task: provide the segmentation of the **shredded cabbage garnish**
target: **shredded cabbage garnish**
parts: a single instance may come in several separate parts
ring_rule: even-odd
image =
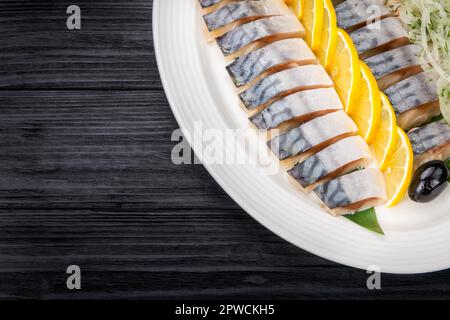
[[[442,85],[438,85],[439,89],[439,95],[441,110],[442,114],[448,123],[450,124],[450,86],[448,82],[446,84]]]
[[[387,0],[387,4],[393,8],[398,9],[400,17],[409,28],[409,37],[413,43],[421,45],[423,49],[424,69],[434,78],[437,76],[439,80],[437,81],[438,93],[442,113],[447,122],[450,124],[450,57],[449,53],[450,41],[450,0]],[[431,68],[427,67],[431,64]]]

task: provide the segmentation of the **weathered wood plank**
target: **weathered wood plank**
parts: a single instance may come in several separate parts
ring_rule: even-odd
[[[161,88],[152,47],[152,30],[151,25],[152,1],[139,0],[121,1],[110,1],[104,0],[96,1],[82,0],[75,2],[81,9],[82,25],[80,30],[68,30],[66,26],[66,10],[70,3],[60,0],[47,2],[41,1],[7,1],[0,1],[0,88],[42,89],[69,88],[93,88],[140,89]]]
[[[3,184],[0,190],[0,208],[29,208],[38,200],[49,204],[48,208],[68,206],[109,208],[113,209],[116,202],[129,209],[138,209],[146,203],[151,203],[154,209],[163,208],[188,208],[182,197],[194,197],[203,190],[203,182],[211,180],[200,165],[183,167],[173,165],[171,159],[171,148],[177,142],[171,142],[171,133],[178,127],[161,92],[127,91],[116,92],[108,91],[71,92],[63,91],[41,92],[3,91],[0,97],[0,147],[3,151],[0,155],[0,174]],[[178,190],[180,194],[178,201],[172,192]],[[200,185],[200,191],[195,189],[193,185]],[[67,196],[64,202],[60,200],[62,196]],[[205,200],[198,196],[199,203]],[[183,172],[189,173],[183,177]]]

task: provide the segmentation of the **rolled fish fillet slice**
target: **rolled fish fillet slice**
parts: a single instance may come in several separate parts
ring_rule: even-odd
[[[362,137],[358,136],[353,136],[341,140],[331,145],[314,155],[299,163],[287,172],[299,183],[299,185],[308,193],[322,183],[354,170],[361,166],[366,166],[371,162],[372,157],[368,146]]]
[[[399,82],[385,90],[397,116],[397,123],[402,129],[406,130],[424,123],[433,117],[440,114],[440,107],[435,82],[429,80],[426,74],[423,72]]]
[[[321,150],[329,145],[349,136],[354,135],[358,132],[357,126],[347,114],[341,110],[314,119],[284,133],[276,137],[267,143],[272,152],[282,161],[288,158],[295,157],[295,159],[288,159],[295,162],[306,159],[309,156]]]
[[[292,12],[282,0],[253,0],[249,1],[241,1],[229,3],[215,11],[207,14],[203,16],[207,28],[210,33],[210,37],[214,38],[220,36],[240,24],[267,17],[292,14]]]
[[[384,51],[402,46],[409,43],[408,35],[402,24],[401,20],[396,17],[390,17],[369,25],[350,33],[350,35],[356,47],[359,54],[362,59],[372,56]]]
[[[264,44],[288,38],[301,38],[305,35],[305,30],[297,18],[292,13],[291,15],[275,16],[261,19],[241,25],[222,36],[217,38],[217,42],[223,54],[229,59],[234,59],[246,53],[252,49],[257,49],[258,45],[262,46]]]
[[[335,7],[335,10],[339,27],[349,32],[353,31],[373,22],[374,19],[381,19],[395,15],[385,5],[385,0],[348,0],[341,3]]]
[[[235,2],[250,1],[248,0],[199,0],[199,3],[204,13],[206,14],[216,10],[227,4]],[[262,1],[260,0],[251,0],[254,1]]]
[[[333,83],[331,79],[321,65],[306,65],[304,66],[299,66],[281,71],[273,74],[261,80],[251,87],[240,94],[239,97],[247,109],[254,109],[261,106],[269,105],[272,100],[281,96],[282,97],[298,91],[310,89],[332,87]]]
[[[329,181],[315,188],[314,192],[329,212],[333,215],[337,216],[349,214],[364,210],[376,206],[384,204],[387,199],[384,177],[378,169],[370,168],[358,170]]]
[[[250,120],[259,130],[268,130],[276,128],[282,124],[294,120],[301,123],[322,115],[339,110],[343,110],[343,106],[339,97],[334,88],[323,88],[319,89],[315,89],[297,92],[287,96],[282,99],[275,102],[265,109],[251,117]]]
[[[420,46],[411,44],[394,49],[365,59],[366,64],[368,65],[377,80],[380,89],[383,90],[396,83],[418,73],[422,72],[421,62],[419,55],[422,50]]]
[[[434,160],[447,160],[450,156],[450,126],[443,120],[435,122],[412,130],[408,133],[409,140],[410,139],[414,154],[414,168],[416,169],[425,163]]]
[[[240,87],[249,83],[258,78],[266,73],[281,70],[291,63],[300,65],[316,63],[317,59],[311,50],[306,44],[303,39],[295,38],[277,41],[238,58],[226,68],[236,86]]]
[[[199,0],[199,2],[202,8],[205,8],[210,7],[217,4],[218,3],[222,1],[223,0]]]
[[[199,0],[199,3],[201,7],[204,14],[206,14],[212,12],[229,3],[234,2],[243,1],[247,1],[245,0]]]

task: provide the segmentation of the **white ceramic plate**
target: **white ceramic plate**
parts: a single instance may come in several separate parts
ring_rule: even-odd
[[[259,164],[205,164],[206,168],[223,189],[245,210],[259,222],[283,238],[299,247],[325,258],[350,266],[365,269],[376,264],[382,272],[397,273],[421,273],[450,268],[450,190],[436,201],[425,205],[415,204],[406,199],[398,206],[389,210],[381,208],[377,209],[380,223],[387,235],[380,236],[365,230],[344,218],[334,218],[325,213],[310,199],[297,190],[287,179],[286,174],[282,169],[273,175],[265,175]],[[153,19],[154,44],[161,78],[171,107],[181,128],[195,152],[199,154],[203,144],[201,140],[194,138],[194,125],[202,122],[203,130],[212,129],[223,131],[230,129],[249,129],[246,112],[240,106],[232,85],[224,68],[225,64],[223,57],[214,43],[207,43],[203,37],[200,13],[196,0],[154,0]],[[245,152],[243,139],[237,139],[225,145],[227,155]],[[265,143],[255,135],[249,134],[249,143],[260,148]],[[277,161],[266,154],[258,154],[265,161]]]

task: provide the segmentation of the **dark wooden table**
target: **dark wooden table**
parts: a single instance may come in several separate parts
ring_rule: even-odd
[[[369,291],[366,287],[367,272],[338,265],[299,249],[279,238],[253,220],[222,191],[201,165],[177,166],[171,163],[171,133],[177,126],[165,97],[158,73],[152,45],[152,0],[103,1],[79,0],[75,2],[82,9],[82,30],[71,31],[66,28],[66,8],[72,1],[18,1],[1,0],[0,9],[0,298],[281,298],[448,298],[450,271],[412,276],[382,275],[382,291]],[[82,289],[71,291],[66,288],[66,267],[73,264],[80,266],[82,273]]]

